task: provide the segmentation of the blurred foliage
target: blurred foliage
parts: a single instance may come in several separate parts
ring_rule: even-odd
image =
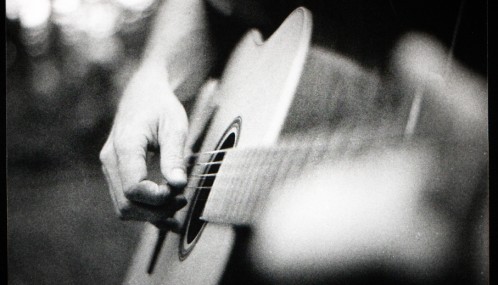
[[[84,159],[97,162],[98,152],[105,140],[109,130],[117,101],[129,77],[136,66],[146,39],[149,24],[159,3],[155,0],[6,0],[7,131],[8,166],[17,166],[39,170],[45,167],[68,166],[75,160]]]

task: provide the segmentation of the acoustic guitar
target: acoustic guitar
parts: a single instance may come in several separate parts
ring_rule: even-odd
[[[312,14],[304,8],[297,8],[266,41],[258,31],[250,30],[237,45],[220,80],[207,82],[200,94],[191,119],[189,144],[194,151],[188,158],[189,182],[184,191],[189,204],[174,215],[184,225],[181,234],[162,232],[152,225],[146,226],[125,280],[124,284],[238,284],[273,283],[271,272],[280,272],[271,266],[277,266],[282,255],[272,254],[272,247],[258,247],[252,238],[255,226],[261,224],[262,217],[271,215],[273,201],[281,201],[290,185],[300,185],[300,191],[313,191],[305,181],[314,177],[305,175],[318,168],[325,174],[337,169],[330,166],[352,158],[361,161],[366,149],[376,149],[378,153],[386,153],[386,149],[395,149],[399,153],[410,153],[423,148],[413,137],[419,116],[421,100],[415,93],[395,100],[382,94],[392,94],[397,87],[373,72],[364,70],[353,62],[333,52],[312,44]],[[413,173],[424,175],[435,169],[430,167],[432,159],[428,156],[405,156],[415,159]],[[311,213],[319,209],[305,208],[307,204],[294,201],[294,206]],[[467,182],[475,186],[482,177],[477,175]],[[440,241],[436,238],[423,240],[434,246]],[[250,257],[259,249],[265,257]],[[291,238],[285,247],[293,248]],[[426,225],[437,230],[439,224]],[[287,279],[284,283],[298,282]],[[481,164],[472,168],[483,168]],[[293,270],[300,270],[297,264]],[[399,161],[395,159],[386,163]]]

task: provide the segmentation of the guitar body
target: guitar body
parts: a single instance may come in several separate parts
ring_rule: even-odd
[[[452,273],[451,267],[441,263],[439,259],[455,260],[444,255],[459,251],[447,246],[460,243],[453,234],[443,235],[438,232],[452,232],[467,214],[473,196],[486,167],[487,157],[478,158],[474,164],[462,163],[462,153],[467,153],[470,161],[486,152],[486,145],[471,140],[482,137],[480,132],[467,138],[477,146],[470,146],[466,143],[450,147],[444,136],[433,122],[449,122],[452,115],[438,117],[445,106],[430,96],[422,98],[424,91],[417,86],[399,86],[397,75],[380,79],[376,72],[364,70],[349,60],[331,51],[312,44],[312,17],[308,10],[298,7],[266,41],[257,30],[248,32],[235,49],[218,83],[208,82],[200,93],[192,114],[187,145],[192,146],[195,159],[189,162],[189,182],[184,192],[189,204],[174,215],[183,225],[181,233],[162,233],[152,225],[146,225],[124,283],[129,284],[262,284],[275,282],[271,267],[251,258],[250,248],[254,245],[251,229],[259,214],[265,210],[264,205],[271,193],[287,193],[285,187],[295,185],[293,178],[302,175],[299,162],[307,161],[312,170],[327,163],[321,176],[331,178],[327,171],[346,156],[344,167],[357,175],[342,175],[350,180],[342,184],[365,180],[365,172],[375,183],[354,188],[366,191],[365,205],[358,204],[358,199],[352,199],[344,210],[356,205],[360,209],[371,209],[364,214],[373,220],[364,223],[372,227],[354,225],[347,229],[359,229],[345,238],[346,244],[351,237],[369,235],[379,229],[379,237],[389,237],[380,245],[393,248],[398,244],[399,254],[386,253],[383,247],[372,255],[378,265],[383,255],[395,271],[405,268],[439,276],[440,267]],[[392,160],[384,161],[387,170],[414,167],[401,176],[394,171],[390,177],[378,164],[366,169],[364,161],[351,168],[358,153],[370,147],[376,147],[371,139],[389,138],[396,143],[403,158],[397,167]],[[430,193],[431,189],[451,189],[460,193],[461,200],[437,204],[442,208],[447,207],[450,218],[440,213],[433,213],[432,197],[416,194],[421,189]],[[324,254],[318,262],[308,262],[308,272],[324,272],[325,284],[331,267],[341,267],[344,260],[332,250],[330,254],[316,246],[309,255],[318,252]],[[275,153],[276,146],[294,145],[297,137],[301,149],[323,139],[325,147],[301,153],[296,147]],[[393,187],[397,189],[407,189],[408,196],[376,195],[393,181],[409,182]],[[300,271],[300,264],[293,262],[279,273],[289,277],[286,281],[298,282],[288,270]],[[279,264],[272,247],[265,247],[263,260]],[[466,133],[465,124],[444,127],[456,134]],[[423,141],[424,132],[441,138],[441,142]],[[335,182],[326,181],[323,193],[326,198],[328,186],[342,179],[335,177]],[[292,234],[280,249],[296,243]],[[300,261],[306,253],[290,250],[296,254],[294,261]],[[377,157],[369,157],[366,161],[390,156],[380,150]],[[407,205],[387,212],[388,207],[398,205],[400,201]],[[325,240],[336,238],[338,233],[332,229]],[[368,237],[362,249],[371,248],[372,240]],[[431,186],[411,189],[421,181]],[[394,213],[405,213],[406,223]],[[341,246],[325,244],[324,248],[337,249]],[[384,197],[395,197],[396,201],[383,201]],[[406,236],[399,235],[398,228],[405,230]],[[314,273],[306,280],[317,281]],[[474,131],[484,130],[482,122]],[[378,151],[383,148],[384,141],[379,141]],[[462,177],[461,173],[480,173]],[[448,180],[459,186],[447,186]],[[427,240],[418,239],[421,234],[426,236]],[[391,238],[385,233],[393,229]],[[289,215],[285,215],[278,221],[284,221]],[[310,212],[317,209],[303,209]],[[432,223],[440,220],[445,223]]]
[[[289,113],[305,63],[310,45],[312,25],[311,13],[303,8],[299,8],[293,12],[275,33],[264,42],[258,31],[250,31],[241,41],[232,56],[214,93],[218,104],[202,144],[201,153],[216,150],[220,142],[235,121],[236,123],[236,148],[265,146],[273,144],[278,140]],[[218,284],[222,279],[237,238],[234,227],[227,224],[205,223],[194,241],[191,241],[188,253],[182,253],[188,245],[184,247],[186,234],[167,233],[152,273],[147,272],[158,238],[159,231],[152,225],[147,224],[124,284]],[[189,218],[195,201],[195,184],[199,182],[193,180],[185,190],[189,204],[175,215],[188,229]],[[200,156],[198,162],[209,162],[210,156]],[[200,105],[200,111],[209,109]],[[192,130],[191,133],[200,133],[200,130]]]

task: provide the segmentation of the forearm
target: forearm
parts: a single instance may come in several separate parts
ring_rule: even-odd
[[[167,0],[163,2],[156,15],[154,25],[145,49],[142,63],[142,67],[155,69],[166,75],[172,90],[178,91],[178,88],[188,92],[175,92],[181,101],[185,100],[189,98],[193,90],[198,88],[208,73],[215,59],[215,55],[210,34],[207,16],[204,1],[200,0]],[[191,85],[186,88],[185,85]]]

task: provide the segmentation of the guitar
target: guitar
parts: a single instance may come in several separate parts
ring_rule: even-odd
[[[268,39],[264,40],[258,31],[250,30],[236,47],[219,82],[209,82],[205,85],[192,115],[189,144],[195,150],[188,158],[189,183],[184,191],[189,204],[174,215],[184,226],[180,234],[163,233],[150,224],[146,226],[125,280],[124,284],[249,284],[280,281],[286,283],[293,280],[272,279],[271,273],[280,274],[288,268],[299,270],[299,266],[278,268],[283,244],[275,244],[276,256],[264,240],[268,227],[273,205],[282,205],[288,199],[297,208],[306,206],[287,196],[286,190],[298,184],[302,191],[307,191],[306,179],[313,179],[314,175],[306,176],[317,168],[326,176],[329,170],[337,172],[374,158],[365,156],[366,150],[375,149],[374,153],[384,154],[393,148],[397,158],[383,163],[415,159],[408,178],[393,186],[390,190],[410,185],[437,168],[429,151],[413,137],[419,116],[420,101],[415,93],[397,100],[395,106],[388,104],[378,105],[379,94],[392,94],[391,85],[386,83],[375,73],[364,70],[349,60],[331,51],[312,45],[312,15],[306,8],[297,8]],[[429,237],[429,246],[435,246],[445,238]],[[481,176],[477,175],[466,182],[470,185],[477,185]],[[482,169],[484,164],[480,161],[469,170]],[[443,225],[435,223],[427,226],[437,229]],[[304,211],[313,213],[316,209],[304,208]],[[430,252],[419,256],[433,258]],[[387,197],[394,192],[387,191],[383,197]],[[286,240],[288,246],[292,246],[292,240]],[[251,238],[256,228],[256,239]],[[424,155],[417,157],[420,149]],[[334,245],[322,245],[328,248]]]

